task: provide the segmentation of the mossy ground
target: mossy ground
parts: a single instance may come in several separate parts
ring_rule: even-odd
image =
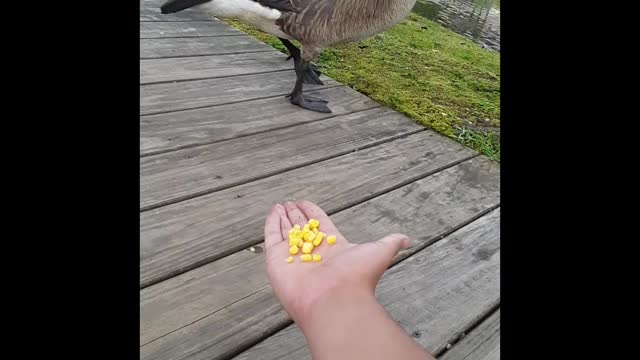
[[[496,161],[500,161],[500,148],[499,131],[493,131],[500,127],[500,54],[483,48],[434,22],[413,13],[402,22],[385,32],[357,43],[326,49],[315,62],[323,73],[348,86],[440,133],[456,140],[480,152]],[[225,19],[229,24],[286,53],[285,48],[277,38],[238,21]]]

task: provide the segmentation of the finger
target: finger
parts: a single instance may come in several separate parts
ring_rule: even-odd
[[[291,230],[292,226],[287,216],[287,213],[284,207],[279,204],[276,207],[276,212],[279,214],[280,218],[280,222],[281,232],[283,240],[288,238],[289,231]]]
[[[373,243],[380,248],[379,252],[380,256],[381,265],[387,265],[383,267],[386,269],[390,266],[396,254],[402,249],[406,248],[409,244],[409,240],[407,236],[403,234],[391,234]]]
[[[359,266],[367,267],[374,283],[375,284],[392,263],[394,258],[400,250],[409,246],[409,240],[407,236],[402,234],[391,234],[377,241],[363,244],[359,246],[359,254],[364,263]]]
[[[302,201],[297,203],[298,207],[305,215],[309,219],[315,219],[320,221],[319,231],[320,231],[326,234],[326,236],[335,235],[337,242],[346,242],[346,240],[342,234],[338,230],[329,217],[319,206],[309,201]]]
[[[297,206],[294,202],[290,202],[285,203],[285,207],[287,214],[289,220],[291,224],[298,224],[301,228],[308,222],[308,218],[304,214]]]
[[[264,235],[265,237],[265,246],[268,250],[272,246],[273,246],[282,241],[283,241],[281,230],[281,218],[277,211],[277,207],[282,207],[277,203],[271,210],[267,216],[265,223]]]

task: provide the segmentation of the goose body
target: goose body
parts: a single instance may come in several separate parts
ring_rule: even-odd
[[[297,77],[296,85],[290,96],[292,103],[314,111],[330,112],[325,100],[302,96],[302,83],[323,84],[318,77],[319,73],[310,63],[325,48],[334,44],[357,41],[381,32],[394,25],[407,16],[415,4],[415,0],[170,0],[161,7],[162,14],[172,13],[191,7],[200,8],[217,16],[238,19],[253,25],[263,31],[278,37],[289,50],[290,56],[294,60]],[[302,45],[302,51],[295,47],[289,40],[298,40]]]

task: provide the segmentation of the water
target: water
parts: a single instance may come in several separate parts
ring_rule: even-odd
[[[417,0],[416,4],[413,10],[416,13],[424,17],[437,22],[457,33],[462,35],[487,48],[500,52],[500,15],[499,4],[494,0]]]

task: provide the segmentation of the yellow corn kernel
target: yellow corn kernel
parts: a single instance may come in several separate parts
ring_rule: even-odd
[[[310,254],[312,251],[314,247],[314,245],[310,242],[305,242],[302,247],[302,252],[305,254]]]
[[[315,238],[316,234],[315,233],[310,231],[311,232],[308,232],[304,239],[305,242],[312,242]]]
[[[307,262],[312,261],[312,255],[310,254],[304,254],[300,256],[301,261],[303,262]]]
[[[312,257],[313,262],[320,262],[322,258],[321,255],[317,254],[313,254]]]
[[[305,231],[305,233],[310,231],[311,229],[310,230],[310,226],[309,224],[305,224],[302,230],[304,233]]]
[[[298,244],[300,239],[300,237],[298,236],[290,235],[288,236],[289,242],[289,246],[293,246]]]
[[[298,247],[294,245],[289,248],[289,253],[292,255],[294,255],[298,253],[299,249]]]
[[[331,235],[327,237],[327,243],[330,245],[332,245],[336,243],[336,239],[337,240],[335,235]]]
[[[298,241],[297,246],[301,248],[303,246],[304,242],[302,238],[299,238]]]
[[[296,223],[293,227],[293,229],[297,230],[295,231],[300,231],[301,229],[299,225],[297,224]]]
[[[316,235],[315,239],[313,241],[313,245],[316,247],[320,245],[325,235],[323,232],[318,232]]]
[[[314,234],[317,234],[319,232],[318,228],[313,228],[312,230]]]
[[[311,229],[313,229],[318,228],[320,224],[319,220],[314,219],[310,219],[308,222],[309,225]]]
[[[289,256],[286,260],[287,263],[292,263],[293,261],[293,257],[291,256]]]

